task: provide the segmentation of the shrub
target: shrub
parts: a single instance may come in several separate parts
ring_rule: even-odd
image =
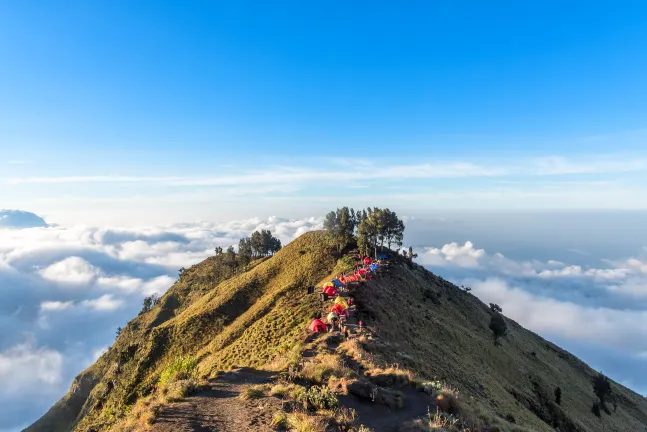
[[[308,389],[305,396],[308,406],[317,410],[335,409],[339,407],[339,402],[336,396],[328,387],[320,386],[314,386]]]
[[[352,409],[342,407],[335,412],[335,420],[336,424],[344,430],[349,430],[355,422],[357,418],[356,411]]]
[[[489,305],[491,313],[502,313],[502,309],[498,304],[490,303]]]
[[[599,418],[601,417],[600,405],[598,403],[594,403],[591,410],[593,414]]]
[[[287,418],[287,422],[289,426],[293,432],[319,432],[324,431],[327,425],[325,420],[321,418],[314,416],[310,416],[304,413],[298,412],[288,414]]]
[[[593,379],[593,388],[595,395],[599,398],[600,404],[604,405],[607,396],[611,394],[611,386],[610,382],[607,377],[600,373]]]
[[[274,413],[271,424],[273,427],[282,428],[287,428],[288,426],[288,419],[287,414],[283,411],[278,411]]]
[[[269,394],[272,396],[274,396],[282,398],[289,392],[289,388],[286,386],[282,384],[277,384],[271,388]]]
[[[159,384],[163,386],[173,381],[182,380],[192,378],[198,361],[192,357],[177,357],[168,365],[160,375]]]
[[[166,394],[169,401],[177,401],[182,399],[198,391],[201,387],[199,383],[193,378],[181,380],[170,383],[166,388]]]
[[[264,395],[264,390],[262,386],[246,386],[241,392],[239,396],[240,399],[245,400],[246,400],[263,397]]]
[[[504,337],[507,333],[507,326],[504,317],[500,313],[496,312],[492,315],[489,327],[493,331],[494,341],[495,345],[498,345],[499,338]]]

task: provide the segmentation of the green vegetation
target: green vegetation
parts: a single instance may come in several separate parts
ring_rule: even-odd
[[[145,297],[143,301],[142,310],[141,308],[140,314],[142,314],[148,312],[159,303],[160,299],[158,295],[156,294],[152,294],[152,295]]]
[[[172,360],[172,361],[163,371],[160,375],[159,382],[160,385],[165,385],[174,381],[187,379],[193,376],[197,363],[196,359],[192,357],[179,357]]]
[[[339,402],[335,394],[326,386],[313,386],[308,389],[305,396],[308,407],[315,410],[335,409],[339,406]]]
[[[392,245],[402,247],[403,234],[405,227],[403,221],[398,218],[395,212],[388,209],[370,208],[361,211],[346,207],[327,213],[324,223],[324,228],[337,246],[338,251],[342,250],[348,245],[355,241],[361,253],[368,255],[372,249],[377,256],[378,247],[382,248],[386,245],[389,250]]]
[[[490,323],[489,327],[493,334],[494,340],[494,344],[497,345],[499,344],[499,338],[504,337],[507,333],[507,326],[503,315],[497,312],[494,312],[491,317]]]
[[[264,396],[264,390],[263,386],[256,385],[252,386],[248,386],[244,388],[241,392],[239,397],[243,400],[256,399]]]
[[[266,387],[250,387],[242,392],[251,398],[270,394],[262,402],[280,403],[285,410],[276,412],[274,426],[303,431],[321,431],[328,427],[347,431],[368,430],[357,425],[361,421],[372,427],[371,418],[344,411],[342,402],[350,395],[374,400],[377,410],[391,409],[393,415],[405,415],[409,411],[396,408],[431,394],[440,410],[412,427],[432,427],[412,430],[532,431],[549,432],[557,427],[564,432],[582,432],[599,429],[600,421],[591,413],[593,400],[615,404],[621,409],[603,421],[617,430],[639,430],[647,421],[647,402],[634,393],[605,379],[590,379],[597,374],[573,356],[503,317],[498,305],[489,306],[411,261],[412,256],[390,254],[389,265],[369,281],[354,284],[352,290],[358,314],[372,330],[344,342],[327,335],[313,336],[306,329],[314,314],[327,310],[316,295],[306,295],[304,287],[321,284],[353,266],[357,250],[352,249],[354,240],[336,238],[328,231],[307,233],[279,250],[255,248],[250,237],[239,250],[216,248],[216,255],[184,271],[168,292],[125,326],[112,347],[76,379],[69,393],[27,432],[132,430],[153,423],[165,404],[199,391],[205,380],[217,379],[223,371],[244,366],[273,371],[280,380]],[[390,232],[383,227],[384,220],[397,220],[396,214],[376,210],[353,212],[357,247],[366,252],[398,244],[399,224]],[[511,333],[504,345],[494,349],[491,341],[506,334]],[[502,322],[488,328],[497,315]],[[348,219],[342,208],[339,221]],[[567,389],[567,397],[562,398],[561,389]]]

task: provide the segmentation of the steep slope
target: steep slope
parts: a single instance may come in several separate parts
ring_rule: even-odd
[[[327,336],[314,339],[305,329],[314,313],[328,311],[316,295],[306,295],[305,286],[316,285],[353,266],[352,256],[339,257],[323,232],[306,233],[270,258],[257,260],[241,270],[222,272],[215,256],[187,270],[151,311],[142,314],[128,324],[111,349],[76,379],[69,393],[27,431],[107,431],[131,410],[135,402],[154,392],[161,375],[178,359],[189,359],[196,364],[196,375],[207,380],[207,391],[169,408],[171,413],[186,413],[194,407],[200,418],[216,418],[213,397],[223,385],[221,372],[235,367],[272,368],[292,371],[297,364],[302,381],[308,367],[315,371],[304,385],[326,384],[338,391],[341,404],[356,409],[357,422],[379,429],[412,420],[436,404],[416,388],[400,386],[396,392],[384,387],[393,385],[393,365],[399,365],[395,373],[410,377],[413,384],[437,378],[460,390],[463,405],[470,408],[473,425],[499,424],[507,430],[566,431],[642,431],[647,423],[647,400],[614,382],[617,410],[598,418],[590,411],[595,399],[590,382],[596,372],[570,354],[508,319],[508,334],[496,348],[489,327],[489,309],[474,296],[401,257],[395,257],[370,280],[352,285],[348,294],[354,298],[357,315],[368,324],[373,336],[355,336],[345,343]],[[380,397],[391,411],[360,403],[355,396],[367,391],[375,401],[376,382],[383,393]],[[562,391],[561,405],[554,404],[553,391],[558,386]],[[319,366],[340,372],[329,378]],[[275,406],[284,403],[275,397]]]
[[[368,351],[377,351],[390,361],[412,370],[424,377],[445,380],[461,390],[463,396],[472,397],[499,418],[514,419],[517,424],[528,426],[533,430],[548,431],[557,428],[562,431],[644,431],[647,424],[647,399],[616,383],[612,385],[617,401],[617,410],[610,415],[603,413],[600,419],[590,411],[596,399],[591,384],[596,372],[571,354],[508,319],[508,334],[498,347],[494,346],[489,324],[490,318],[489,308],[475,297],[417,265],[399,259],[398,264],[392,266],[378,277],[358,287],[355,292],[358,307],[363,311],[366,319],[374,328],[380,342],[367,347]],[[559,386],[562,391],[561,406],[554,403],[554,391]]]
[[[26,431],[86,431],[107,429],[140,397],[149,393],[155,386],[162,371],[173,359],[183,356],[196,356],[200,372],[207,377],[229,366],[258,366],[269,362],[273,357],[290,348],[301,338],[312,314],[319,306],[315,296],[304,297],[304,286],[317,284],[332,271],[337,261],[331,253],[333,249],[323,232],[306,233],[270,258],[252,263],[247,271],[220,282],[212,274],[212,258],[187,270],[153,310],[140,315],[128,324],[109,351],[77,378],[69,393]]]

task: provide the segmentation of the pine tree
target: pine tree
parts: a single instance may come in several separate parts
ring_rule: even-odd
[[[238,259],[243,266],[248,265],[252,258],[253,250],[251,240],[248,236],[239,240],[238,253]]]

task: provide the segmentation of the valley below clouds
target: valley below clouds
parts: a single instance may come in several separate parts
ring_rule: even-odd
[[[322,218],[292,220],[273,217],[266,219],[255,218],[224,223],[190,223],[145,227],[49,226],[28,215],[21,224],[16,221],[20,215],[12,214],[12,227],[0,225],[0,326],[0,423],[0,431],[16,430],[34,421],[66,392],[74,376],[94,361],[114,340],[117,328],[124,325],[140,311],[144,296],[164,293],[176,280],[179,269],[199,262],[214,253],[214,247],[236,245],[239,239],[258,229],[269,229],[285,244],[307,231],[322,228]],[[484,301],[500,304],[506,316],[578,355],[593,367],[603,370],[613,378],[643,394],[647,393],[647,378],[642,372],[647,365],[647,249],[627,250],[623,258],[599,256],[587,258],[588,263],[571,263],[556,259],[533,258],[511,256],[479,246],[477,241],[442,241],[441,236],[425,238],[414,234],[425,230],[430,221],[406,220],[405,246],[412,244],[419,255],[417,262],[454,283],[471,287],[472,293]]]

